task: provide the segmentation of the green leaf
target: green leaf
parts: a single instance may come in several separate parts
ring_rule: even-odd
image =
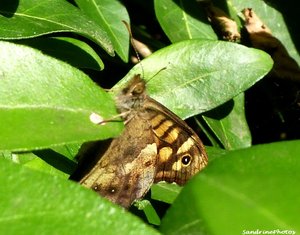
[[[99,45],[111,55],[114,54],[110,40],[103,28],[102,28],[88,17],[82,13],[79,9],[66,1],[58,0],[23,0],[15,1],[5,0],[0,7],[0,39],[19,39],[30,38],[52,33],[65,32],[70,32],[79,34],[93,41]]]
[[[228,150],[224,150],[224,149],[218,147],[206,146],[207,155],[209,156],[209,164],[216,159],[224,156],[228,153]]]
[[[74,160],[74,156],[78,153],[82,144],[83,143],[72,143],[74,144],[63,145],[52,147],[52,150],[62,155],[71,160]]]
[[[134,203],[134,206],[139,210],[143,210],[144,213],[146,217],[148,222],[151,224],[156,225],[160,225],[160,219],[157,213],[152,205],[149,200],[142,199],[144,200],[139,200]]]
[[[93,82],[83,73],[67,64],[42,54],[38,51],[27,47],[5,42],[0,42],[0,134],[1,139],[0,150],[26,150],[43,148],[61,144],[99,139],[103,139],[115,136],[121,131],[122,123],[115,122],[104,125],[98,125],[91,121],[91,115],[96,114],[105,119],[109,118],[115,115],[114,102],[110,96]]]
[[[129,34],[125,26],[122,21],[129,23],[129,16],[125,7],[120,1],[116,0],[96,0],[92,1],[80,0],[75,0],[75,1],[82,11],[97,23],[99,27],[103,27],[109,36],[115,50],[122,60],[126,62],[128,61],[129,47]]]
[[[2,157],[15,163],[21,164],[25,164],[30,161],[36,158],[35,155],[29,152],[30,153],[13,153],[9,151],[1,151],[0,153],[0,157]]]
[[[172,184],[164,182],[160,182],[151,186],[151,197],[152,199],[168,203],[170,204],[173,203],[173,202],[180,192],[182,188],[178,185],[176,184]]]
[[[2,151],[0,153],[4,157],[15,163],[17,163],[27,167],[31,169],[37,170],[48,174],[55,175],[66,178],[68,178],[71,173],[73,173],[76,167],[76,163],[72,161],[77,154],[82,144],[76,143],[77,144],[72,144],[60,146],[56,146],[51,149],[37,150],[32,152],[16,153],[11,153],[9,154]]]
[[[42,160],[44,165],[47,165],[56,169],[56,171],[61,171],[61,174],[63,174],[67,176],[72,174],[76,168],[76,163],[67,158],[63,155],[54,151],[55,150],[49,149],[47,149],[43,150],[37,150],[32,152]],[[52,170],[51,172],[45,167],[39,169],[44,172],[49,173],[49,171],[52,175]],[[55,171],[54,174],[56,173]]]
[[[205,11],[200,7],[202,6],[195,1],[169,0],[155,0],[155,10],[156,16],[161,26],[168,37],[173,43],[176,42],[188,39],[200,38],[203,39],[215,39],[216,41],[217,37],[209,23]]]
[[[300,141],[288,141],[284,142],[261,145],[241,150],[231,151],[222,157],[217,158],[207,166],[207,168],[191,180],[183,189],[166,215],[162,220],[161,227],[162,234],[212,234],[216,235],[237,234],[242,234],[246,230],[287,230],[300,231],[298,214],[300,207],[300,190],[299,185],[300,177],[299,173],[300,167]]]
[[[182,118],[186,118],[205,111],[210,110],[227,101],[250,87],[264,76],[272,67],[273,63],[269,55],[259,50],[248,48],[234,43],[218,41],[211,41],[195,39],[176,43],[157,51],[142,61],[143,71],[140,64],[136,65],[112,91],[117,92],[123,84],[137,74],[143,74],[146,81],[148,93],[155,99],[167,107]]]
[[[59,177],[55,177],[25,168],[1,158],[0,159],[0,195],[1,193],[0,208],[1,212],[0,219],[0,233],[8,235],[13,234],[92,234],[119,234],[121,232],[125,234],[159,234],[159,233],[128,212],[100,197],[95,193],[80,186],[70,181],[67,181]]]
[[[92,47],[91,47],[86,43],[77,39],[65,37],[56,37],[48,38],[40,37],[42,38],[37,38],[17,41],[17,43],[30,46],[40,50],[44,53],[61,60],[67,62],[71,65],[78,68],[87,68],[97,70],[101,70],[105,67],[101,59],[97,54]]]
[[[26,153],[26,154],[35,156],[36,157],[24,164],[22,165],[31,169],[43,172],[54,176],[58,176],[68,179],[69,175],[69,174],[64,172],[60,169],[56,167],[57,163],[52,165],[49,164],[41,158],[37,157],[32,153]],[[24,154],[20,154],[19,159],[20,157],[20,159],[24,157]],[[58,159],[53,158],[55,160],[53,160],[54,162]],[[51,157],[53,156],[49,156],[49,158],[51,161]]]
[[[244,108],[244,94],[240,94],[232,100],[204,114],[203,117],[206,122],[210,128],[215,134],[221,142],[226,149],[230,150],[240,148],[251,147],[251,134],[246,120]]]

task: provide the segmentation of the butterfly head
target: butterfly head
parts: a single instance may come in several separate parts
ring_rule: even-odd
[[[142,79],[140,75],[141,74],[138,74],[134,76],[127,85],[122,91],[122,94],[126,96],[137,97],[141,95],[145,92],[145,83]]]
[[[132,78],[126,86],[125,86],[117,97],[117,105],[119,112],[123,112],[137,110],[141,108],[145,99],[146,95],[145,89],[146,89],[145,85],[145,81],[143,80],[139,74],[137,74]]]

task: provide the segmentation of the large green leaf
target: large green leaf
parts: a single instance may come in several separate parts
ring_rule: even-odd
[[[157,51],[153,54],[142,61],[143,71],[140,64],[136,65],[114,89],[115,93],[127,81],[135,74],[143,74],[147,84],[148,91],[151,96],[174,112],[182,118],[186,118],[205,111],[210,110],[227,101],[243,91],[247,89],[264,76],[272,68],[272,61],[268,55],[260,50],[252,49],[233,43],[217,41],[211,41],[195,39],[177,43]]]
[[[161,26],[168,37],[172,42],[176,42],[188,39],[200,38],[203,39],[217,39],[217,37],[209,23],[206,14],[199,4],[195,1],[171,0],[155,0],[155,10],[156,16]]]
[[[113,49],[109,38],[103,28],[93,21],[77,8],[66,1],[58,0],[21,0],[17,1],[5,0],[1,2],[0,9],[0,39],[19,39],[30,38],[52,33],[65,32],[73,32],[82,35],[98,44],[110,54],[113,55]]]
[[[121,129],[121,123],[114,122],[103,125],[98,125],[92,122],[90,118],[93,113],[97,114],[104,118],[109,118],[115,115],[114,102],[110,96],[93,82],[84,74],[78,70],[62,62],[42,54],[38,51],[27,47],[6,42],[0,42],[0,121],[1,119],[0,132],[1,139],[0,150],[25,150],[43,148],[59,144],[107,138],[117,135]]]
[[[284,230],[300,231],[298,213],[300,209],[300,190],[299,185],[300,177],[299,173],[300,167],[300,141],[290,141],[277,143],[261,145],[241,150],[232,151],[221,157],[217,158],[208,165],[206,169],[199,174],[184,187],[179,195],[162,221],[161,230],[164,234],[210,234],[219,235],[243,234],[243,231],[267,230],[272,231],[277,229]]]
[[[81,234],[110,234],[115,235],[121,232],[125,234],[159,234],[155,230],[145,224],[139,219],[117,206],[100,197],[95,193],[69,181],[69,182],[59,177],[55,177],[35,171],[19,166],[0,157],[0,193],[1,197],[0,204],[0,233],[8,235],[23,234],[58,234],[62,235]]]
[[[82,11],[83,11],[92,19],[99,24],[99,26],[104,28],[109,36],[111,40],[115,50],[117,52],[121,59],[127,62],[129,53],[129,34],[125,26],[122,21],[129,23],[129,16],[126,9],[119,0],[96,0],[92,1],[80,0],[75,0],[75,1]]]

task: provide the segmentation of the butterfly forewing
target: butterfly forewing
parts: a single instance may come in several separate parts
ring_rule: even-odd
[[[135,75],[125,88],[120,92],[116,99],[117,107],[124,120],[125,128],[121,135],[113,140],[108,148],[98,162],[78,180],[83,185],[94,190],[111,201],[127,208],[131,205],[134,200],[139,199],[145,195],[153,183],[160,181],[175,182],[181,185],[206,166],[207,162],[207,156],[202,142],[192,129],[183,121],[173,113],[165,107],[149,97],[145,92],[145,82],[141,79],[139,75]]]

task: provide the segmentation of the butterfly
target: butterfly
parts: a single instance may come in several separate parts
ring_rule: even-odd
[[[88,188],[92,189],[104,197],[115,203],[127,208],[136,200],[142,198],[149,190],[152,184],[157,182],[164,181],[181,185],[185,184],[188,180],[207,165],[208,159],[203,143],[194,131],[182,120],[176,115],[164,106],[147,95],[145,82],[140,75],[135,75],[116,97],[116,106],[123,119],[125,124],[125,128],[119,137],[113,139],[106,151],[102,154],[99,153],[97,162],[85,173],[78,179],[79,183]]]

